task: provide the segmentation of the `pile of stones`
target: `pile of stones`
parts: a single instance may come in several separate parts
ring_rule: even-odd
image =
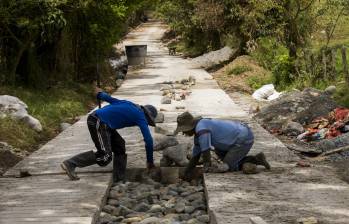
[[[130,223],[149,224],[198,224],[209,223],[209,217],[207,213],[206,202],[204,195],[204,189],[202,185],[202,180],[198,180],[196,185],[184,181],[176,184],[165,185],[155,181],[135,182],[127,182],[123,184],[119,184],[111,188],[106,205],[102,209],[99,219],[97,223],[102,224]]]
[[[163,98],[161,99],[161,103],[164,104],[171,104],[172,100],[181,101],[181,100],[185,100],[187,96],[191,95],[190,87],[194,85],[195,85],[196,81],[195,77],[191,76],[189,76],[189,78],[174,82],[170,81],[163,82],[163,85],[160,90],[162,93]]]

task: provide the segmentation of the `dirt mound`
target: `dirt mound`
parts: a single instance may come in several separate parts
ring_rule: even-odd
[[[261,67],[254,59],[249,56],[241,56],[237,58],[232,62],[226,66],[219,70],[213,73],[213,77],[217,80],[219,85],[228,92],[233,92],[237,91],[252,94],[254,90],[249,84],[248,81],[249,78],[258,77],[264,77],[268,76],[268,71]]]

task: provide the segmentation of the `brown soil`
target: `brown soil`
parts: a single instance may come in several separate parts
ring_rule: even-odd
[[[248,78],[252,77],[261,76],[268,76],[268,71],[263,68],[252,58],[249,56],[245,55],[237,58],[232,62],[226,66],[218,70],[212,74],[217,81],[221,88],[228,92],[240,92],[245,93],[252,94],[254,90],[249,86],[248,82]],[[251,69],[238,75],[233,75],[235,74],[228,75],[228,71],[237,67],[247,67]]]

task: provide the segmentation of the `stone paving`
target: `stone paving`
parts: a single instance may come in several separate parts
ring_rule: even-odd
[[[268,223],[294,223],[299,218],[312,216],[325,223],[349,223],[349,186],[339,179],[330,167],[317,167],[303,168],[295,167],[295,163],[298,159],[281,142],[250,119],[246,112],[223,91],[205,70],[194,68],[189,61],[176,56],[169,56],[167,49],[161,46],[160,39],[166,27],[158,22],[148,22],[129,34],[124,44],[148,44],[148,54],[146,65],[136,68],[131,68],[125,82],[113,96],[122,99],[127,99],[142,104],[152,104],[165,110],[165,122],[158,125],[173,131],[176,125],[176,116],[183,111],[174,107],[183,106],[192,113],[206,117],[212,117],[243,120],[251,125],[256,138],[252,153],[263,151],[271,162],[273,169],[269,172],[262,170],[260,174],[252,175],[244,175],[240,173],[208,174],[204,176],[209,212],[211,216],[211,223],[232,223],[236,224],[250,223],[250,218],[259,216]],[[9,177],[0,179],[0,224],[6,223],[92,223],[101,203],[103,196],[108,188],[111,167],[102,168],[95,166],[79,170],[82,180],[75,182],[69,181],[59,168],[59,163],[66,158],[79,152],[94,149],[86,127],[86,116],[5,174]],[[160,104],[162,96],[160,90],[163,81],[174,81],[188,78],[189,74],[196,77],[196,85],[192,87],[192,94],[184,101],[175,101],[171,104],[165,105]],[[127,143],[128,168],[145,167],[145,151],[139,128],[128,128],[120,131]],[[14,178],[23,167],[35,176],[21,179]],[[161,153],[155,152],[155,162],[159,163]]]

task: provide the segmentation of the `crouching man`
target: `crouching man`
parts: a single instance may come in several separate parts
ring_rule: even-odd
[[[157,109],[151,105],[142,106],[131,102],[130,101],[117,99],[112,97],[97,87],[96,94],[98,99],[108,102],[109,104],[89,114],[87,121],[87,125],[92,139],[97,150],[96,152],[90,151],[84,152],[74,156],[61,164],[62,169],[65,171],[71,180],[78,180],[79,178],[75,171],[75,167],[85,167],[97,164],[100,166],[105,166],[113,160],[113,182],[124,181],[127,161],[127,157],[125,145],[125,141],[117,131],[119,129],[126,127],[138,126],[142,133],[145,143],[148,172],[152,172],[155,168],[153,161],[153,140],[148,125],[155,126],[155,118],[157,115]]]
[[[221,172],[242,170],[246,173],[257,173],[257,165],[261,165],[270,170],[270,166],[266,159],[264,154],[260,153],[255,156],[247,156],[254,142],[254,136],[250,128],[246,124],[236,121],[213,119],[209,119],[198,117],[194,117],[189,112],[185,112],[177,117],[177,128],[175,131],[175,135],[182,131],[184,135],[190,136],[194,136],[194,145],[191,158],[185,172],[185,179],[191,179],[192,174],[202,154],[204,172]],[[223,162],[222,164],[212,166],[210,150],[214,150],[217,155]]]

